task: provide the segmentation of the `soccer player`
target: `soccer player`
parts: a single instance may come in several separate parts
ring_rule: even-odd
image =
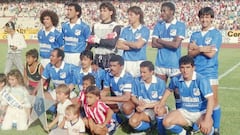
[[[193,57],[194,57],[196,68],[196,72],[197,72],[205,76],[209,79],[213,91],[214,99],[214,109],[213,113],[214,127],[215,128],[214,133],[215,135],[219,135],[221,111],[218,101],[218,56],[221,44],[222,44],[222,37],[221,33],[217,29],[213,27],[212,23],[214,18],[214,12],[212,8],[208,7],[205,7],[199,10],[198,16],[202,27],[200,31],[196,32],[191,35],[190,42],[188,49],[188,54]]]
[[[71,92],[70,94],[70,98],[72,98],[76,96],[75,92],[73,91],[74,89],[73,81],[72,80],[73,72],[77,67],[71,64],[66,63],[63,61],[65,56],[63,50],[62,50],[59,48],[55,48],[51,53],[50,59],[50,63],[48,64],[44,70],[42,75],[43,81],[43,83],[48,79],[50,78],[50,82],[51,80],[55,88],[60,84],[67,84]],[[49,92],[45,92],[45,98],[53,100],[56,100],[56,93],[55,89],[53,90],[49,90]]]
[[[163,125],[172,132],[181,135],[185,135],[187,131],[181,127],[184,126],[192,126],[193,123],[197,123],[202,133],[207,134],[213,134],[212,119],[212,115],[214,103],[213,97],[213,93],[208,79],[194,71],[195,70],[194,61],[192,57],[187,55],[180,58],[179,63],[179,67],[181,74],[176,76],[172,77],[170,82],[169,87],[165,92],[160,102],[157,106],[160,107],[164,106],[166,102],[168,97],[170,96],[172,92],[178,90],[181,100],[181,108],[174,110],[167,114],[163,121]]]
[[[155,68],[155,73],[164,80],[167,81],[168,77],[171,77],[178,74],[179,72],[178,65],[178,61],[181,56],[181,43],[185,36],[185,32],[186,28],[184,23],[176,20],[174,16],[175,12],[175,7],[173,3],[171,2],[164,2],[161,6],[161,14],[162,20],[158,22],[154,28],[152,38],[152,47],[158,49],[158,51],[155,63],[156,67]]]
[[[44,27],[44,28],[39,31],[37,37],[38,37],[39,47],[40,59],[41,57],[40,62],[43,66],[45,69],[46,65],[50,62],[51,51],[55,48],[60,48],[63,44],[63,38],[61,35],[61,34],[56,28],[59,22],[59,20],[58,15],[53,11],[49,10],[45,10],[41,13],[40,18],[40,20]]]
[[[129,111],[127,106],[125,107],[124,108],[124,103],[129,102],[131,97],[132,87],[133,79],[132,75],[124,70],[124,61],[122,57],[118,55],[113,55],[110,59],[110,72],[107,73],[105,78],[104,81],[104,87],[102,91],[101,92],[101,100],[107,104],[109,104],[111,108],[112,108],[114,112],[119,112],[119,108],[125,114],[130,114],[126,112]],[[112,91],[112,95],[110,94]]]
[[[63,50],[64,50],[66,56],[65,61],[67,63],[73,64],[77,66],[79,66],[79,57],[81,52],[85,50],[86,46],[86,41],[88,38],[91,32],[90,31],[90,27],[80,19],[82,13],[80,5],[76,3],[70,3],[68,6],[67,15],[67,19],[68,17],[69,21],[63,24],[62,27],[62,32],[64,40]]]
[[[117,41],[119,37],[121,29],[121,26],[116,23],[116,11],[114,6],[109,2],[103,2],[100,6],[100,16],[101,22],[95,23],[92,28],[92,32],[90,37],[88,39],[88,47],[89,49],[93,47],[94,47],[96,64],[100,67],[104,69],[108,69],[109,67],[109,60],[113,54],[114,54],[118,51],[117,50],[115,47]]]
[[[104,79],[105,75],[105,71],[103,69],[99,68],[94,69],[92,68],[93,58],[93,53],[89,50],[85,50],[80,54],[81,66],[77,68],[74,70],[73,77],[73,82],[74,84],[79,86],[79,90],[81,90],[83,89],[82,85],[83,83],[83,79],[82,81],[83,76],[90,74],[94,76],[96,84],[96,86],[100,89],[102,89],[102,83]]]
[[[22,34],[18,33],[15,29],[15,25],[14,22],[10,21],[9,22],[5,24],[4,30],[8,33],[7,38],[8,45],[7,56],[5,69],[4,73],[6,74],[14,67],[12,66],[16,66],[17,69],[19,69],[23,76],[24,68],[21,55],[23,54],[21,54],[23,50],[23,49],[27,47],[27,45],[24,38]]]
[[[133,89],[133,93],[131,99],[133,103],[132,107],[133,113],[130,115],[129,122],[130,126],[132,126],[135,130],[140,131],[150,128],[150,121],[155,120],[155,116],[154,107],[159,103],[162,96],[166,88],[165,85],[165,81],[159,78],[154,75],[154,65],[149,61],[145,61],[140,64],[140,71],[141,77],[136,78],[135,81]],[[157,119],[159,130],[159,134],[164,134],[164,128],[160,128],[163,124],[158,121],[162,121],[162,116],[165,114],[158,114],[160,115]],[[167,112],[164,106],[163,108],[163,112]]]
[[[146,47],[149,38],[150,32],[148,28],[144,25],[144,19],[143,12],[140,7],[134,6],[128,9],[127,14],[128,12],[129,25],[123,29],[120,35],[119,39],[117,43],[117,48],[123,50],[123,57],[125,61],[125,67],[126,71],[130,73],[135,77],[140,75],[140,66],[139,66],[142,61],[146,60]]]
[[[183,38],[184,40],[185,32],[186,28],[184,23],[176,20],[174,16],[175,10],[175,5],[171,2],[164,2],[161,6],[161,11],[162,21],[159,21],[154,28],[152,38],[152,47],[158,49],[158,51],[155,63],[156,67],[155,68],[155,72],[157,76],[158,76],[167,82],[168,77],[171,77],[180,73],[178,65],[179,67],[178,61],[181,56],[181,45]],[[180,107],[180,102],[181,102],[177,93],[176,91],[174,94],[176,101],[176,108]]]

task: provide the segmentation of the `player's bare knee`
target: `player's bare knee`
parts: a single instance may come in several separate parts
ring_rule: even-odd
[[[128,115],[131,114],[134,109],[134,105],[132,103],[128,102],[126,103],[124,103],[122,107],[124,113]]]
[[[129,125],[133,127],[137,127],[139,124],[140,123],[139,118],[135,117],[137,116],[132,116],[129,120]]]
[[[171,119],[170,119],[167,117],[163,119],[163,123],[164,127],[168,127],[171,126]]]

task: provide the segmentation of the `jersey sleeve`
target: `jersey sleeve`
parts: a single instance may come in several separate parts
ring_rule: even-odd
[[[124,78],[125,82],[123,87],[123,91],[126,92],[132,92],[132,88],[133,84],[134,81],[132,76],[128,75],[125,77]]]
[[[160,28],[160,23],[157,23],[154,27],[152,35],[152,37],[157,38],[159,38]]]
[[[51,64],[49,64],[51,63],[47,64],[46,69],[45,67],[42,74],[42,78],[47,79],[51,78],[50,77],[50,72]]]
[[[222,34],[218,31],[214,33],[214,36],[211,42],[211,45],[215,46],[217,49],[218,51],[220,49],[222,42]]]
[[[116,48],[115,47],[116,43],[119,38],[121,30],[121,26],[118,25],[114,27],[113,32],[117,32],[115,33],[117,34],[115,38],[111,39],[102,39],[100,40],[100,44],[97,46],[104,47],[110,49]]]
[[[181,24],[179,21],[179,28],[178,26],[177,36],[183,39],[185,38],[186,32],[186,28],[185,24],[181,22]]]
[[[110,77],[109,73],[107,73],[105,74],[104,83],[104,88],[109,88],[110,86]]]
[[[146,27],[145,26],[142,32],[142,37],[146,43],[147,42],[148,42],[150,34],[150,32],[148,28]]]
[[[199,83],[199,88],[203,96],[206,98],[213,95],[213,94],[209,80],[205,78],[203,78],[198,81]]]

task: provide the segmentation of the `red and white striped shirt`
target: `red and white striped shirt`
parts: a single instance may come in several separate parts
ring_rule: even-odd
[[[85,92],[87,91],[83,90],[79,93],[78,103],[82,105],[80,106],[84,107],[84,105],[88,104],[86,102],[86,93]]]
[[[100,124],[104,123],[105,120],[107,116],[107,112],[109,108],[106,104],[101,101],[98,100],[95,104],[91,107],[86,104],[84,106],[85,111],[87,118],[92,118],[96,124]],[[110,124],[110,121],[109,122]]]

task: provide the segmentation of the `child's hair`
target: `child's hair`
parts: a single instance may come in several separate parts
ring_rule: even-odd
[[[14,69],[10,70],[11,71],[7,74],[7,78],[8,80],[10,76],[12,76],[16,77],[17,80],[19,85],[24,86],[25,86],[23,77],[21,73],[18,69]]]
[[[87,87],[86,91],[87,95],[88,93],[98,96],[96,97],[100,97],[100,90],[95,86],[91,86]]]
[[[59,92],[66,94],[64,95],[68,95],[68,98],[70,94],[70,90],[69,87],[65,84],[61,84],[57,86],[56,89],[56,93],[61,93]]]
[[[39,53],[38,53],[37,49],[31,49],[26,52],[26,57],[29,56],[34,57],[32,58],[36,58],[36,61],[38,61],[38,57]]]
[[[79,105],[74,104],[70,104],[72,105],[67,106],[65,110],[67,112],[71,112],[72,114],[77,115],[79,116],[80,112],[80,110],[78,106]]]
[[[5,74],[4,73],[0,73],[0,83],[2,83],[6,84],[7,82],[7,78]]]
[[[93,75],[89,74],[88,74],[84,76],[83,77],[83,81],[89,80],[92,85],[95,85],[95,79]]]

